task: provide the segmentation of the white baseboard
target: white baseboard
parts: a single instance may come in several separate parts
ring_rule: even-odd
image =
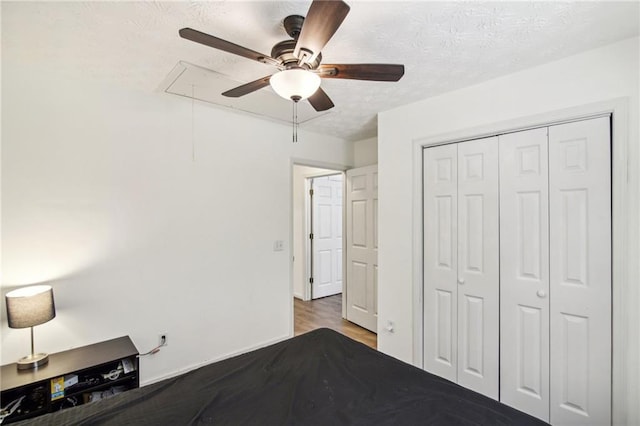
[[[157,376],[140,383],[141,387],[153,384],[166,379],[172,378],[207,365],[230,358],[277,343],[288,339],[292,336],[285,336],[274,339],[236,351],[199,363],[188,366],[160,376]]]

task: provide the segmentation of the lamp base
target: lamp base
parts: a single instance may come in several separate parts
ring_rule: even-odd
[[[48,363],[49,359],[48,354],[44,353],[37,353],[39,354],[34,354],[26,356],[17,361],[17,369],[22,370],[35,369],[44,365]]]

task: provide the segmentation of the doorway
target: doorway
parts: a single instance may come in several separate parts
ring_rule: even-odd
[[[377,338],[376,334],[347,320],[347,289],[343,278],[346,274],[342,266],[345,261],[344,242],[341,238],[346,237],[346,207],[343,201],[346,190],[346,178],[345,171],[297,164],[292,164],[292,271],[293,319],[294,336],[317,328],[324,327],[333,329],[373,348],[377,348]],[[328,229],[333,229],[334,237],[339,236],[339,244],[334,241],[332,250],[324,250],[325,261],[313,261],[310,233],[314,233],[314,240],[318,242],[320,234],[324,236],[329,234]],[[310,277],[325,283],[329,271],[340,280],[341,292],[331,295],[312,291]],[[319,210],[316,205],[316,225],[312,230],[311,224],[315,220],[311,217],[312,201],[309,193],[314,179],[314,195],[323,195],[314,201],[321,200],[325,210],[332,210],[334,214],[317,214]],[[329,202],[327,186],[333,187],[332,192],[340,196]],[[325,260],[330,257],[340,259],[329,263]],[[325,223],[317,224],[319,218]],[[319,243],[316,248],[324,249]],[[320,298],[312,299],[314,294]]]
[[[343,171],[293,164],[293,296],[303,301],[342,293],[342,264],[343,260],[342,237],[344,233],[342,196],[344,192]]]

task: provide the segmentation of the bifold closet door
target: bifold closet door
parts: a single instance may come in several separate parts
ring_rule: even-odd
[[[425,369],[492,398],[498,399],[499,325],[498,190],[498,152],[497,137],[489,138],[431,148],[424,150],[424,227],[425,233],[424,292]]]
[[[457,306],[457,178],[457,144],[451,144],[425,149],[423,153],[424,185],[423,205],[424,217],[424,309],[423,315],[424,327],[424,367],[427,371],[457,383],[457,329],[458,325]]]
[[[549,127],[549,167],[550,233],[552,240],[550,247],[550,328],[551,332],[550,409],[550,422],[556,424],[604,425],[611,422],[611,215],[610,124],[609,116],[595,119]]]
[[[553,424],[605,425],[611,422],[611,193],[610,166],[610,123],[607,117],[500,135],[500,309],[501,313],[500,358],[500,401]]]
[[[498,163],[498,137],[458,143],[458,363],[458,384],[495,399],[499,399],[499,244]]]
[[[547,127],[499,136],[500,162],[500,308],[501,315],[500,336],[500,400],[506,404],[549,422],[549,253],[548,156]]]

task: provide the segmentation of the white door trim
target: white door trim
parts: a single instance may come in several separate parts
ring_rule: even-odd
[[[412,147],[413,163],[413,303],[413,364],[422,368],[423,352],[423,320],[422,316],[423,300],[422,259],[423,255],[422,242],[423,237],[422,186],[422,151],[425,147],[474,139],[567,122],[587,119],[609,114],[612,116],[612,189],[613,211],[612,251],[615,255],[612,262],[613,325],[612,334],[613,347],[612,358],[612,418],[614,424],[626,424],[627,412],[627,375],[633,377],[638,375],[638,366],[629,362],[627,351],[627,340],[629,324],[637,324],[640,315],[629,306],[636,301],[631,298],[627,271],[630,260],[636,261],[640,254],[634,251],[635,247],[629,243],[626,231],[629,221],[627,210],[628,205],[627,156],[629,142],[628,127],[629,99],[625,97],[550,112],[461,130],[425,138],[414,138]]]

